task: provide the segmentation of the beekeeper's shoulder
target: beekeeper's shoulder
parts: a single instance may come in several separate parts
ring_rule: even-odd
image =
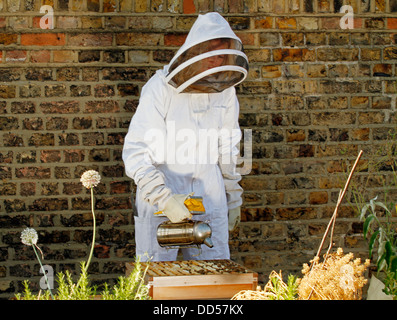
[[[151,108],[155,108],[158,112],[160,114],[165,117],[168,111],[170,103],[170,86],[166,83],[164,74],[162,70],[158,70],[148,81],[142,88],[138,109],[139,108],[146,110],[150,110]]]
[[[231,87],[226,89],[222,92],[224,101],[226,102],[227,107],[235,107],[235,106],[237,99],[236,90],[234,86]]]
[[[153,95],[161,100],[162,98],[166,98],[163,96],[168,94],[169,88],[169,87],[166,82],[164,74],[164,71],[161,69],[156,71],[156,72],[148,81],[142,88],[141,97],[147,95],[151,96],[153,99]]]

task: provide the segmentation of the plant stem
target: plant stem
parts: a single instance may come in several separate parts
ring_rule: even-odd
[[[33,248],[40,265],[43,273],[44,275],[45,280],[47,284],[47,289],[48,289],[53,300],[55,300],[55,299],[52,293],[49,283],[46,273],[45,269],[44,269],[38,254],[35,247],[37,245],[33,244],[32,245]]]
[[[343,189],[344,190],[340,190],[340,191],[335,209],[333,214],[329,222],[318,250],[316,256],[314,257],[319,257],[323,246],[327,235],[328,235],[330,229],[332,229],[330,237],[330,241],[328,249],[326,254],[324,258],[323,267],[324,265],[329,253],[332,246],[334,228],[338,210],[341,204],[347,190],[356,167],[364,151],[360,150],[359,154],[356,159]],[[313,287],[308,297],[309,300],[314,290],[314,288]],[[313,261],[310,267],[310,271],[312,269],[315,263],[314,261]]]
[[[335,223],[335,221],[337,214],[339,208],[341,204],[346,192],[353,174],[358,163],[362,155],[363,151],[361,150],[358,155],[347,180],[343,190],[340,190],[340,191],[337,203],[333,214],[325,232],[321,243],[317,252],[316,257],[319,257],[321,251],[327,235],[331,226]],[[329,246],[331,247],[332,243],[330,242]],[[328,250],[329,251],[330,247]]]
[[[93,187],[91,187],[91,209],[93,220],[93,234],[91,248],[88,261],[85,269],[88,271],[88,268],[92,257],[95,244],[96,226],[96,222],[94,208],[94,200]]]

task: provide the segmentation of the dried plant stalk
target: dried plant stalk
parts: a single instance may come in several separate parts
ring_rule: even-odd
[[[322,240],[316,255],[316,257],[319,257],[326,238],[328,234],[330,229],[331,229],[330,241],[328,251],[327,249],[327,254],[329,253],[332,246],[333,232],[337,215],[338,210],[346,193],[348,187],[356,167],[364,151],[360,150],[359,154],[356,159],[343,189],[344,190],[340,190],[340,191],[335,209],[325,232]]]
[[[367,282],[364,276],[365,269],[369,266],[371,260],[367,259],[362,265],[360,258],[353,260],[354,257],[352,253],[344,254],[342,249],[338,248],[337,252],[324,255],[324,261],[320,262],[317,256],[313,259],[311,268],[305,263],[302,270],[304,275],[299,284],[298,293],[299,299],[306,300],[359,300],[362,296],[362,288]]]

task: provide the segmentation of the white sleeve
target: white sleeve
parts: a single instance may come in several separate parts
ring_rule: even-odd
[[[219,166],[221,170],[224,181],[227,198],[228,209],[234,209],[242,204],[242,197],[243,190],[239,183],[241,179],[241,174],[236,169],[237,159],[239,152],[239,143],[241,139],[241,131],[238,123],[239,111],[239,104],[235,93],[235,89],[231,87],[231,96],[227,104],[227,108],[222,128],[220,131],[219,148]]]
[[[164,209],[165,204],[172,194],[171,190],[166,185],[163,173],[157,169],[156,164],[162,159],[158,159],[159,148],[164,147],[164,139],[166,136],[165,111],[166,92],[163,87],[161,79],[155,75],[148,82],[143,88],[138,107],[131,121],[128,132],[125,138],[122,156],[124,163],[127,176],[132,178],[140,190],[140,194],[144,200],[148,202],[152,205],[157,205],[159,210]]]

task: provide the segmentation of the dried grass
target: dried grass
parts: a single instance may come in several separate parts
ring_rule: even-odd
[[[336,253],[330,253],[333,243],[333,235],[335,223],[339,207],[341,204],[355,169],[364,151],[361,150],[353,166],[343,190],[340,191],[336,207],[325,232],[316,255],[310,262],[310,266],[304,263],[302,271],[303,278],[296,281],[297,291],[297,296],[292,297],[291,293],[288,297],[303,300],[359,300],[362,296],[362,288],[367,282],[364,276],[365,269],[369,266],[371,260],[367,259],[362,265],[360,258],[354,259],[353,253],[343,254],[343,249],[338,248]],[[284,298],[283,294],[289,286],[283,282],[281,275],[272,270],[268,283],[261,292],[260,287],[256,291],[246,290],[238,293],[231,299],[240,300],[259,300],[280,299]],[[325,240],[328,235],[330,236],[329,246],[322,262],[318,262]],[[275,288],[274,283],[277,284]]]
[[[259,285],[256,290],[244,290],[239,292],[232,297],[232,300],[291,300],[295,299],[304,300],[360,300],[362,297],[362,288],[367,282],[364,276],[364,272],[371,262],[368,258],[363,264],[360,258],[354,259],[353,253],[344,254],[342,249],[338,248],[337,252],[324,255],[324,261],[320,263],[317,255],[311,262],[311,267],[307,264],[303,264],[302,274],[304,275],[302,279],[296,279],[293,285],[285,283],[282,278],[282,274],[274,271],[271,272],[268,283],[265,285],[263,291]]]
[[[305,275],[301,280],[298,290],[299,299],[308,300],[359,300],[362,296],[362,288],[367,282],[364,276],[364,272],[371,262],[368,258],[362,265],[360,258],[354,259],[353,253],[344,254],[342,249],[338,248],[337,252],[329,254],[324,256],[324,261],[320,263],[317,256],[311,261],[312,267],[305,263],[301,272]]]
[[[269,280],[262,291],[260,286],[258,286],[256,291],[254,290],[244,290],[239,292],[232,297],[232,300],[293,300],[296,294],[297,286],[299,282],[299,278],[298,280],[293,277],[289,278],[289,282],[287,285],[283,280],[281,270],[279,274],[273,270],[269,276]]]

